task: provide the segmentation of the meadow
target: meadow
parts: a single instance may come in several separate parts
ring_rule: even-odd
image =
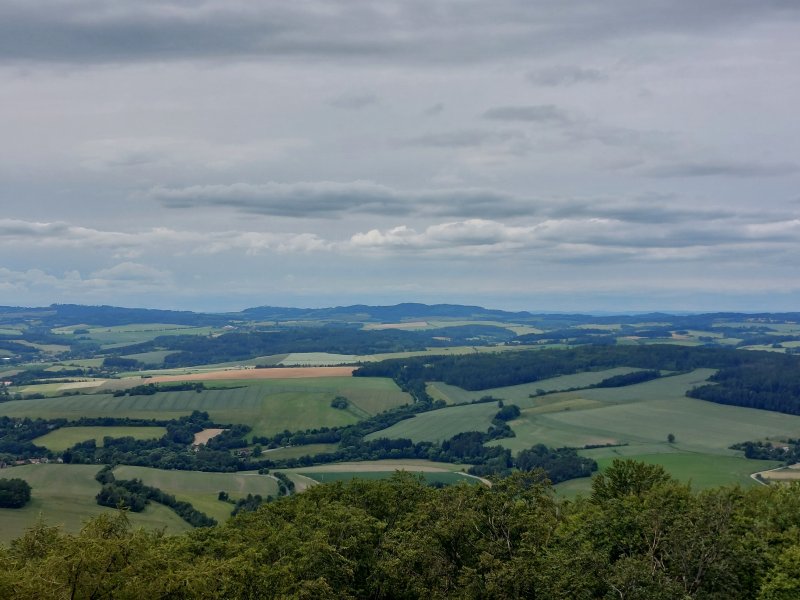
[[[80,465],[39,464],[21,466],[0,470],[0,478],[22,478],[32,486],[32,499],[25,507],[18,509],[0,509],[0,543],[6,543],[22,535],[40,519],[52,526],[59,525],[68,531],[77,532],[87,519],[105,513],[113,513],[115,509],[99,506],[95,501],[95,496],[102,487],[94,478],[101,465]],[[165,529],[169,533],[179,533],[192,528],[166,506],[151,504],[141,513],[127,513],[133,526],[151,529]]]
[[[527,402],[531,395],[536,395],[541,389],[548,393],[575,388],[585,387],[596,384],[609,377],[634,372],[641,369],[625,367],[619,367],[605,370],[577,373],[575,374],[543,379],[535,382],[512,386],[493,388],[477,391],[471,391],[441,382],[432,382],[428,384],[427,391],[435,400],[440,399],[450,404],[470,402],[488,395],[512,403],[518,404]]]
[[[687,453],[674,453],[670,454],[644,454],[624,456],[650,464],[662,465],[672,477],[682,482],[691,484],[692,489],[701,490],[724,485],[739,485],[743,487],[752,487],[760,484],[751,478],[751,474],[762,469],[773,468],[781,464],[775,461],[750,460],[742,457]],[[580,478],[557,484],[555,488],[560,496],[573,497],[579,494],[587,496],[591,493],[591,478]],[[615,457],[611,455],[596,456],[600,472],[611,465]],[[591,455],[591,451],[585,451],[580,454]]]
[[[156,439],[163,437],[166,433],[166,428],[162,427],[110,426],[106,427],[94,426],[82,426],[78,427],[62,427],[33,440],[34,444],[44,447],[54,452],[58,452],[68,449],[77,443],[95,439],[98,447],[102,446],[104,437],[120,438],[125,437],[132,437],[137,440]]]
[[[382,438],[407,438],[416,443],[424,441],[437,442],[444,441],[459,433],[466,431],[486,431],[491,424],[492,420],[499,410],[497,401],[475,404],[449,407],[418,414],[408,419],[403,420],[388,428],[369,434],[365,439],[370,440]]]
[[[265,497],[269,495],[277,496],[278,486],[276,479],[268,475],[260,475],[254,471],[245,471],[233,473],[214,473],[194,471],[176,471],[124,465],[115,468],[113,472],[117,479],[140,479],[146,485],[156,487],[167,493],[174,495],[176,499],[190,502],[195,508],[214,518],[219,522],[223,522],[229,518],[234,505],[218,499],[218,493],[225,490],[233,500],[245,497],[248,493]]]
[[[0,403],[0,414],[14,417],[69,418],[114,416],[118,417],[172,419],[189,414],[194,410],[207,411],[212,419],[223,424],[245,424],[253,427],[253,435],[270,435],[285,430],[340,426],[354,423],[366,417],[410,402],[410,396],[400,390],[391,379],[376,378],[331,377],[323,378],[252,380],[226,380],[221,388],[196,391],[169,391],[148,395],[115,397],[111,394],[94,394],[14,401]],[[332,408],[329,403],[335,396],[345,396],[351,403],[346,410]]]
[[[463,473],[471,465],[443,463],[420,459],[392,459],[386,460],[326,464],[283,471],[296,482],[303,478],[307,478],[319,483],[327,483],[339,481],[349,481],[353,479],[382,479],[390,477],[398,471],[402,471],[423,476],[428,483],[454,484],[459,482],[478,483],[481,479]]]

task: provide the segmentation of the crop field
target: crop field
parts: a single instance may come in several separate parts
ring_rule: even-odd
[[[40,518],[48,525],[62,525],[66,531],[77,532],[87,519],[103,513],[113,513],[114,509],[96,505],[95,496],[102,486],[93,478],[99,469],[99,465],[74,465],[42,464],[20,466],[0,471],[0,477],[24,479],[32,486],[32,500],[22,509],[0,509],[0,543],[5,543],[20,536]],[[157,504],[151,504],[141,513],[127,513],[133,526],[154,529],[166,528],[167,533],[177,533],[188,530],[190,526],[168,508]]]
[[[488,395],[522,406],[522,403],[527,403],[531,394],[535,394],[540,390],[551,392],[594,385],[607,378],[640,370],[635,368],[620,367],[599,371],[586,372],[544,379],[535,382],[518,385],[495,388],[477,391],[469,391],[459,387],[439,382],[429,383],[427,389],[429,394],[435,399],[441,399],[449,404],[469,402]]]
[[[245,424],[252,426],[254,435],[270,435],[287,429],[292,430],[345,425],[356,422],[362,418],[410,402],[410,396],[400,390],[392,380],[379,378],[331,377],[323,378],[246,381],[226,381],[227,386],[240,383],[243,387],[187,391],[159,392],[152,395],[115,397],[110,394],[98,394],[15,401],[0,403],[0,415],[19,417],[68,418],[113,416],[118,417],[172,419],[189,414],[194,410],[208,411],[211,418],[220,423]],[[329,403],[337,394],[349,399],[351,406],[345,410],[332,408]]]
[[[386,429],[378,431],[366,436],[367,440],[386,438],[394,439],[401,438],[408,438],[415,442],[427,441],[438,442],[446,440],[461,432],[470,431],[486,431],[491,424],[492,420],[499,410],[497,401],[477,404],[449,407],[415,415],[411,419],[406,419]]]
[[[468,483],[479,483],[482,479],[467,475],[464,471],[471,465],[443,463],[419,459],[393,459],[387,460],[326,464],[283,471],[297,482],[303,478],[308,478],[321,483],[340,481],[348,481],[355,478],[368,479],[381,479],[390,477],[397,471],[404,471],[414,474],[422,474],[429,483],[439,482],[446,484],[452,484],[464,481]]]
[[[209,335],[217,332],[221,333],[227,330],[214,327],[198,327],[169,324],[147,323],[149,324],[136,324],[106,327],[90,327],[72,326],[53,330],[54,333],[64,335],[74,335],[75,329],[88,329],[89,334],[78,334],[78,337],[86,337],[100,344],[105,348],[149,341],[159,336],[174,335]]]
[[[164,358],[169,355],[176,352],[172,350],[154,350],[154,351],[139,353],[124,355],[123,358],[133,359],[141,362],[145,364],[158,365],[163,364]]]
[[[272,449],[263,451],[262,458],[266,458],[272,460],[281,460],[295,458],[299,458],[308,455],[313,456],[318,454],[335,452],[339,445],[335,443],[321,443],[319,444],[313,444],[298,446],[294,446]]]
[[[77,443],[92,439],[96,441],[98,446],[103,446],[103,438],[107,436],[117,438],[130,436],[138,440],[162,438],[166,433],[166,427],[138,427],[116,426],[102,427],[82,426],[80,427],[63,427],[33,440],[33,443],[55,452],[62,451],[73,446]]]
[[[353,479],[366,479],[373,480],[390,478],[395,473],[392,471],[354,471],[330,472],[308,471],[304,475],[320,483],[329,483],[339,481],[349,481]],[[425,480],[428,484],[441,484],[450,485],[463,482],[471,484],[477,484],[481,481],[474,477],[464,474],[452,472],[412,472],[416,474],[419,473]]]
[[[227,521],[234,506],[218,499],[218,492],[227,491],[232,499],[244,498],[248,493],[261,495],[265,497],[269,495],[276,496],[279,490],[276,479],[268,475],[261,475],[253,471],[245,471],[234,473],[216,473],[193,471],[180,471],[156,469],[147,467],[119,466],[113,470],[117,479],[141,479],[144,484],[159,488],[164,491],[173,495],[178,499],[190,502],[194,507],[221,522]]]
[[[510,423],[517,437],[497,441],[515,452],[537,443],[558,447],[563,446],[581,447],[588,444],[628,443],[631,450],[664,447],[663,452],[684,451],[735,456],[736,451],[728,450],[731,444],[748,440],[782,437],[796,437],[800,431],[800,417],[753,409],[711,403],[685,397],[685,391],[705,380],[713,371],[706,369],[699,369],[691,373],[668,377],[622,388],[602,388],[545,395],[531,400],[531,405],[524,407],[520,419]],[[672,446],[665,442],[670,432],[677,438]]]
[[[660,464],[674,478],[685,483],[689,483],[695,491],[723,485],[739,485],[743,487],[760,485],[749,476],[753,473],[765,469],[773,468],[781,463],[773,461],[750,460],[742,457],[687,453],[670,453],[668,454],[642,454],[628,456],[630,458],[650,464]],[[557,484],[555,488],[560,495],[571,497],[581,494],[585,496],[591,492],[591,478],[581,478]],[[600,472],[612,464],[614,456],[596,457]],[[580,454],[587,454],[595,451],[587,451]]]

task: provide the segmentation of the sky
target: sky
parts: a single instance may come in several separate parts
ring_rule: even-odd
[[[539,0],[299,0],[285,1],[0,0],[0,305],[99,304],[218,311],[263,305],[318,307],[358,303],[443,302],[532,311],[800,311],[800,4],[795,0],[576,0],[568,3]]]

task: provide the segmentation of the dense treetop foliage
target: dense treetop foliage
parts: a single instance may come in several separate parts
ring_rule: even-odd
[[[21,508],[31,499],[31,487],[25,480],[18,478],[0,478],[0,508]]]
[[[317,486],[299,495],[267,503],[220,526],[193,530],[177,537],[131,530],[124,515],[96,517],[78,534],[67,534],[41,523],[0,551],[0,596],[11,598],[391,598],[396,599],[437,598],[681,599],[772,600],[797,598],[800,593],[800,492],[797,487],[721,488],[697,493],[667,477],[659,467],[619,461],[596,484],[591,497],[571,502],[557,499],[538,473],[524,473],[496,482],[492,487],[460,485],[433,490],[406,473],[385,481],[357,481]]]

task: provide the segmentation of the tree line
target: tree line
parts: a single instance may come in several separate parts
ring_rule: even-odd
[[[221,525],[170,536],[131,528],[124,513],[98,516],[74,535],[40,522],[0,552],[0,596],[11,598],[360,598],[390,599],[447,598],[648,599],[784,600],[800,596],[800,540],[800,490],[798,486],[712,489],[697,493],[672,479],[659,466],[618,460],[603,473],[595,478],[590,496],[569,501],[558,498],[539,472],[526,472],[496,482],[492,487],[459,485],[435,490],[407,473],[382,481],[358,481],[315,486],[304,493],[266,503]]]

